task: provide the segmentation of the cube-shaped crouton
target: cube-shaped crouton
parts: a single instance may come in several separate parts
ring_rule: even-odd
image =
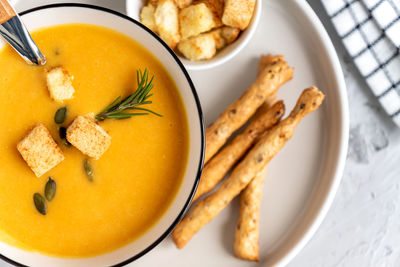
[[[206,33],[203,33],[198,35],[181,41],[178,45],[178,50],[188,59],[193,60],[203,60],[212,58],[216,54],[217,50],[219,50],[236,40],[240,32],[239,29],[226,26],[218,28]]]
[[[159,0],[158,4],[155,11],[155,22],[157,29],[157,31],[161,38],[167,43],[169,47],[174,48],[180,40],[181,36],[179,31],[178,10],[177,6],[175,4],[174,0]]]
[[[179,21],[182,39],[186,39],[190,37],[199,35],[201,33],[206,32],[221,25],[220,20],[216,14],[204,3],[199,3],[187,7],[179,11]]]
[[[68,99],[72,99],[75,91],[72,85],[72,81],[73,77],[62,67],[56,67],[46,72],[46,76],[47,86],[51,97],[55,100],[61,102]]]
[[[246,29],[250,22],[254,11],[256,0],[226,0],[223,13],[222,20],[223,24],[229,26],[238,28],[242,30]],[[259,0],[257,1],[263,1]]]
[[[225,0],[198,0],[194,3],[205,3],[210,10],[214,13],[215,17],[215,18],[218,23],[217,27],[220,27],[222,24],[221,19],[223,14],[224,8],[224,4]]]
[[[92,117],[88,115],[78,116],[67,129],[67,139],[69,142],[83,153],[87,155],[96,159],[99,159],[102,155],[109,147],[111,143],[111,138],[105,130],[96,123]]]
[[[216,53],[216,41],[214,36],[210,32],[205,34],[201,34],[182,41],[178,44],[178,50],[188,59],[193,61],[196,60],[203,60],[212,58]]]
[[[148,0],[147,3],[147,5],[151,5],[155,7],[157,6],[158,2],[158,0]]]
[[[175,0],[175,2],[178,7],[179,8],[181,9],[186,7],[192,4],[193,0]]]
[[[204,34],[208,34],[212,35],[216,43],[216,49],[219,50],[230,44],[236,40],[240,32],[241,31],[237,28],[233,28],[228,26],[225,26],[211,31]]]
[[[18,143],[17,148],[21,155],[28,165],[32,170],[37,177],[39,177],[51,169],[64,160],[64,156],[62,152],[53,139],[48,130],[42,123],[39,123]]]
[[[219,29],[215,29],[207,33],[204,34],[207,35],[211,35],[214,39],[216,47],[217,50],[221,49],[226,46],[226,42],[224,38],[222,36],[222,28],[217,28]]]
[[[238,37],[240,33],[240,29],[227,26],[225,26],[221,28],[221,34],[222,38],[226,41],[227,44],[230,44],[234,42]]]
[[[146,5],[148,6],[143,7],[140,13],[140,21],[147,27],[154,32],[158,33],[157,32],[157,28],[154,19],[155,10],[155,6],[151,5]]]

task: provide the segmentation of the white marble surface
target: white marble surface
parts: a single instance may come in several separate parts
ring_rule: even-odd
[[[400,189],[400,165],[397,161],[397,149],[400,149],[400,131],[385,114],[351,62],[329,21],[323,9],[319,0],[307,0],[314,9],[325,26],[337,50],[343,69],[347,86],[350,105],[350,141],[347,161],[344,176],[335,200],[325,220],[313,238],[302,251],[289,265],[290,267],[301,266],[308,267],[319,266],[399,266],[400,262]],[[84,0],[68,2],[83,2],[105,6],[121,12],[125,10],[125,0]],[[61,1],[35,0],[20,0],[16,6],[19,11],[32,7],[53,2],[63,2]],[[10,266],[1,261],[0,266]]]

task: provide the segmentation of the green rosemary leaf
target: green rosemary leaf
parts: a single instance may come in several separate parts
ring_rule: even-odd
[[[113,107],[114,107],[114,105],[118,103],[122,97],[123,96],[120,96],[118,97],[108,106],[101,112],[103,112]]]
[[[118,113],[114,114],[110,114],[109,113],[108,118],[118,119],[122,119],[129,118],[132,116],[130,114],[126,113]]]
[[[108,116],[108,118],[117,119],[123,119],[132,118],[130,117],[134,116],[149,115],[149,113],[119,113],[121,114],[116,114]]]
[[[143,102],[144,97],[146,97],[153,87],[154,86],[150,85],[146,88],[145,89],[140,96],[138,102]]]
[[[149,112],[157,116],[162,117],[164,117],[162,115],[152,111],[148,109],[144,108],[134,107],[136,108],[131,108],[135,110],[140,110]]]
[[[144,101],[148,99],[150,97],[154,95],[152,94],[147,95],[144,99]]]

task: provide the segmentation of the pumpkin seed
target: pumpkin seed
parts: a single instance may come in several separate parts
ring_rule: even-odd
[[[59,135],[61,139],[66,139],[66,128],[64,127],[60,127],[59,130]]]
[[[64,127],[60,127],[59,130],[59,135],[62,140],[64,144],[65,145],[69,147],[70,145],[71,147],[71,143],[66,139],[66,133],[67,129]]]
[[[93,182],[93,176],[94,176],[92,167],[88,159],[85,159],[84,162],[84,170],[86,174],[87,178],[88,176],[89,181]]]
[[[54,180],[50,177],[49,178],[45,186],[45,196],[48,201],[50,201],[54,198],[56,191],[56,184]]]
[[[42,197],[39,193],[35,193],[33,196],[34,203],[37,210],[37,211],[43,215],[46,215],[47,211],[47,207],[46,202],[43,196]]]
[[[60,124],[64,122],[66,118],[67,108],[65,107],[61,107],[63,108],[59,108],[56,112],[54,117],[54,121],[58,124]]]

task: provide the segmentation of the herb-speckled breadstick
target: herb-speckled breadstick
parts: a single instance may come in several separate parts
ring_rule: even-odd
[[[241,134],[237,135],[229,144],[220,151],[205,165],[199,185],[195,195],[193,201],[212,190],[223,178],[236,162],[245,155],[247,151],[267,129],[273,126],[280,120],[284,113],[284,105],[282,101],[279,101],[254,119]]]
[[[206,133],[205,163],[221,148],[234,131],[243,125],[266,100],[270,95],[276,92],[277,88],[292,78],[293,72],[293,68],[289,67],[287,63],[283,60],[274,60],[271,64],[266,64],[263,70],[259,74],[256,80],[246,91],[243,95],[229,106],[217,119],[214,123],[207,128]]]
[[[279,61],[284,61],[284,56],[280,55],[276,55],[274,56],[269,54],[267,55],[263,55],[260,57],[258,69],[258,75],[260,75],[267,65],[275,63]],[[272,105],[276,101],[277,95],[277,91],[279,90],[275,90],[273,94],[272,92],[267,98],[265,101],[264,106]]]
[[[265,170],[262,170],[257,174],[240,194],[240,208],[239,217],[235,233],[234,246],[234,250],[235,256],[246,260],[257,261],[259,260],[259,229],[260,207],[262,196],[262,191],[265,179]]]
[[[246,260],[257,261],[259,260],[259,229],[260,207],[262,196],[262,191],[265,179],[265,169],[256,175],[240,194],[240,206],[239,217],[235,233],[234,246],[234,250],[235,256]],[[261,57],[259,65],[259,74],[265,66],[267,64],[274,61],[281,60],[282,57],[266,55]],[[276,95],[276,94],[269,96],[269,100],[272,104]]]
[[[284,145],[292,136],[297,125],[304,116],[318,108],[324,99],[324,94],[316,87],[312,87],[303,91],[294,108],[288,117],[272,128],[249,152],[233,171],[230,177],[223,181],[220,187],[212,194],[206,198],[198,202],[190,213],[178,224],[173,233],[173,239],[178,248],[184,247],[191,237],[214,218],[229,204],[231,200],[241,192],[248,184],[267,164],[280,150]]]

